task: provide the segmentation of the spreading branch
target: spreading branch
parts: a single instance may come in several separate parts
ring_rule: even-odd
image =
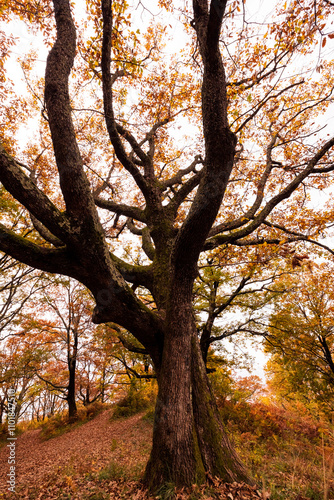
[[[54,235],[64,242],[70,240],[70,224],[68,218],[62,213],[58,209],[50,200],[37,186],[34,181],[23,172],[14,158],[6,152],[0,141],[0,181],[8,191],[15,198],[37,219]]]
[[[103,96],[105,120],[110,139],[115,151],[117,157],[121,163],[132,176],[145,198],[149,198],[149,188],[142,174],[127,154],[120,137],[114,115],[113,104],[113,95],[112,86],[113,82],[111,72],[111,61],[112,35],[113,18],[112,11],[112,4],[111,0],[102,0],[103,31],[102,52],[101,66],[102,70]],[[127,135],[128,141],[131,137]],[[132,144],[136,147],[136,143]]]
[[[215,248],[221,244],[228,243],[234,243],[241,240],[255,231],[260,225],[264,223],[266,219],[269,215],[279,203],[291,195],[313,171],[318,162],[334,147],[334,136],[326,142],[308,162],[306,167],[284,188],[276,195],[271,198],[262,209],[259,214],[254,217],[250,222],[245,217],[245,227],[236,231],[232,231],[228,234],[218,235],[208,239],[204,246],[204,249],[210,249]]]

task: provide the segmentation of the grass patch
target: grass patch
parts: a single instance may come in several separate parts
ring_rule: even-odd
[[[98,472],[97,478],[99,482],[110,481],[117,481],[121,480],[126,481],[137,481],[141,479],[143,472],[143,464],[137,464],[129,466],[125,464],[121,464],[118,460],[114,459],[104,468]]]
[[[112,439],[111,448],[110,446],[111,451],[115,451],[118,446],[118,444],[116,440],[117,439]]]
[[[123,478],[123,479],[127,479],[128,474],[126,468],[115,461],[111,461],[108,466],[100,471],[98,475],[98,480],[101,481],[108,481],[117,480]]]
[[[156,408],[152,407],[150,408],[149,408],[142,418],[146,422],[153,425],[154,421],[155,413],[155,409]]]
[[[169,483],[166,483],[158,490],[157,494],[157,498],[160,500],[170,500],[174,498],[175,497],[176,489],[175,484],[171,482],[167,482]]]

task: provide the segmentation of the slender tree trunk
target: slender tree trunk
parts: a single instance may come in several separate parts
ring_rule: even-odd
[[[4,406],[4,401],[2,398],[0,401],[0,426],[3,422]]]
[[[53,416],[55,412],[56,397],[54,394],[53,398],[51,394],[50,403],[50,415]]]
[[[105,395],[105,384],[106,372],[106,368],[104,364],[102,374],[101,392],[101,401],[102,405],[104,403]]]
[[[86,389],[85,405],[86,406],[88,406],[89,405],[91,401],[90,400],[90,389],[89,384]]]
[[[204,482],[207,474],[219,477],[227,482],[240,482],[253,483],[232,446],[227,436],[211,391],[200,349],[190,301],[186,302],[179,295],[178,307],[174,308],[173,315],[166,332],[162,362],[158,378],[159,389],[156,408],[153,436],[153,445],[144,480],[151,490],[157,489],[166,483],[173,483],[181,486]]]
[[[69,390],[66,400],[67,400],[68,408],[68,416],[69,422],[73,422],[77,420],[78,416],[76,404],[75,397],[72,390],[70,392]]]
[[[74,422],[78,417],[76,402],[75,395],[75,381],[76,363],[76,359],[70,358],[68,366],[69,368],[69,381],[66,399],[68,406],[68,417],[70,422]]]
[[[69,375],[69,380],[66,399],[68,404],[69,416],[69,422],[73,422],[77,420],[78,416],[76,404],[76,363],[77,359],[78,339],[78,332],[75,327],[73,330],[73,342],[72,353],[71,350],[71,331],[72,330],[68,329],[67,336],[67,356]]]

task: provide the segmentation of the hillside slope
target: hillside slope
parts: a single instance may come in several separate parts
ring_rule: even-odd
[[[52,498],[47,496],[40,496],[47,486],[64,481],[64,490],[71,486],[74,499],[76,494],[75,485],[76,479],[83,476],[87,476],[87,484],[89,474],[96,473],[109,465],[112,459],[117,465],[120,473],[129,470],[141,472],[148,458],[152,431],[152,426],[142,420],[142,415],[136,415],[128,419],[109,422],[110,411],[104,411],[94,419],[60,436],[47,441],[41,441],[41,430],[30,430],[18,437],[16,443],[16,490],[21,498],[34,498],[33,492],[39,493],[35,498]],[[0,494],[4,495],[7,490],[8,458],[9,448],[5,446],[0,449]],[[129,448],[128,442],[131,442],[131,454]]]
[[[16,446],[16,494],[9,493],[7,483],[9,467],[8,462],[9,449],[6,445],[0,449],[0,498],[5,499],[18,498],[22,500],[34,499],[43,500],[105,500],[109,499],[120,500],[153,500],[157,498],[175,498],[180,500],[193,499],[242,499],[249,500],[269,497],[245,485],[224,485],[213,479],[210,486],[194,487],[191,492],[181,491],[172,497],[173,487],[165,489],[159,496],[153,497],[142,488],[139,480],[146,464],[151,446],[152,424],[142,419],[143,413],[122,420],[110,421],[110,411],[104,411],[92,420],[79,426],[60,436],[43,442],[40,430],[30,430],[17,437]]]
[[[40,430],[29,430],[16,438],[16,495],[9,493],[7,484],[9,468],[8,459],[10,449],[6,445],[0,448],[0,499],[41,500],[148,500],[158,499],[193,500],[268,500],[270,490],[272,500],[334,500],[334,449],[329,435],[325,442],[321,439],[319,424],[301,416],[297,416],[277,407],[256,404],[226,408],[228,419],[227,424],[234,437],[234,441],[242,458],[260,486],[260,491],[241,485],[223,485],[214,478],[208,478],[208,484],[178,492],[173,497],[173,485],[168,485],[154,498],[141,487],[140,480],[150,453],[152,434],[152,423],[144,419],[142,413],[124,419],[110,420],[111,410],[105,410],[93,419],[73,427],[66,433],[45,441]]]

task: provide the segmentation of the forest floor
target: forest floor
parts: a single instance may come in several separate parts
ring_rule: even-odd
[[[331,496],[318,495],[315,490],[307,496],[296,494],[297,490],[284,488],[270,496],[268,489],[262,478],[262,485],[257,489],[235,484],[231,485],[224,485],[215,480],[201,488],[195,487],[190,491],[180,491],[175,494],[172,485],[153,498],[142,487],[140,481],[151,449],[152,423],[143,417],[143,413],[124,419],[110,420],[111,410],[105,410],[93,419],[73,427],[68,432],[44,441],[41,429],[28,430],[16,438],[15,445],[15,470],[16,494],[9,493],[7,484],[9,469],[8,459],[10,450],[6,443],[0,449],[0,499],[81,500],[151,500],[159,498],[164,499],[248,500],[252,499],[317,500],[332,500]],[[301,478],[298,472],[300,451],[293,448],[294,458],[294,469],[287,472],[276,471],[286,487],[292,472],[295,485]],[[269,460],[274,450],[268,450],[268,455],[263,458],[263,463],[259,463],[258,451],[254,455],[255,445],[252,445],[253,456],[243,457],[249,467],[257,458],[257,466],[264,470],[271,467],[273,471],[277,465]],[[237,447],[245,447],[242,441],[252,442],[253,436],[248,432],[245,437],[241,433],[236,441]],[[308,468],[305,463],[299,465],[303,470]]]
[[[0,498],[44,499],[87,498],[103,498],[103,496],[96,496],[99,492],[99,482],[104,483],[104,475],[108,476],[107,469],[114,467],[114,471],[110,471],[110,475],[116,479],[125,478],[130,471],[133,478],[139,477],[149,456],[152,429],[152,425],[142,419],[142,415],[136,415],[127,419],[110,421],[110,411],[104,411],[92,420],[77,427],[62,435],[43,441],[41,429],[29,430],[18,436],[15,449],[16,496],[9,494],[7,484],[9,468],[8,460],[9,452],[8,446],[3,446],[0,450]],[[132,498],[119,496],[111,496],[111,498]],[[101,485],[101,494],[105,489],[105,484]]]

